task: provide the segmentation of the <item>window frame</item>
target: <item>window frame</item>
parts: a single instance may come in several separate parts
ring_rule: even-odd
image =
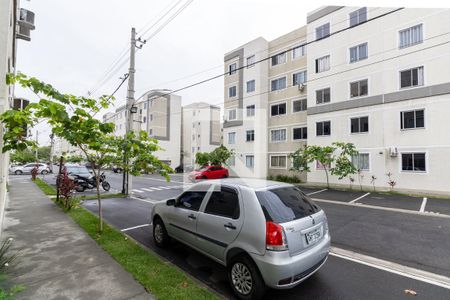
[[[400,130],[402,131],[417,130],[426,129],[426,109],[424,108],[419,108],[415,109],[412,109],[408,110],[400,111]],[[409,112],[414,112],[414,127],[410,128],[405,128],[404,115],[404,113],[408,113]],[[423,111],[423,127],[417,127],[417,117],[416,115],[417,111]]]
[[[270,143],[286,143],[288,140],[288,131],[286,127],[282,127],[280,128],[276,128],[270,129],[270,139],[269,137]],[[275,131],[282,131],[284,130],[285,132],[285,139],[283,140],[278,140],[274,141],[272,138],[272,132]]]
[[[292,100],[291,105],[292,106],[291,109],[292,114],[306,112],[308,108],[307,103],[307,98],[302,98],[300,99],[296,99]],[[305,105],[306,109],[304,110],[295,111],[294,108],[294,102],[298,102],[299,101],[303,101],[307,104]],[[302,105],[301,105],[302,107],[304,106]]]
[[[281,102],[270,104],[270,110],[269,115],[270,113],[270,117],[278,117],[287,115],[287,103],[288,102],[284,101],[282,102]],[[284,114],[280,114],[279,111],[279,106],[284,104],[285,108],[285,112]],[[273,106],[278,106],[278,114],[274,115],[272,115],[272,107],[275,107]]]
[[[292,86],[297,86],[301,84],[307,84],[307,69],[302,69],[292,72]],[[303,77],[304,81],[299,83],[295,83],[295,75],[302,74],[300,73],[304,73]]]
[[[234,121],[238,119],[237,116],[237,108],[230,108],[232,109],[228,109],[227,112],[227,120],[230,121]],[[234,118],[231,118],[230,115],[233,111],[234,113]]]
[[[423,65],[420,66],[406,69],[404,69],[399,71],[399,90],[401,90],[417,88],[425,86],[425,69]],[[411,85],[409,86],[402,87],[402,72],[407,72],[405,71],[410,71],[411,73]],[[418,69],[418,77],[417,79],[418,83],[417,85],[413,85],[413,73],[412,73],[414,69]],[[420,76],[419,73],[421,69],[422,82],[423,83],[419,84],[419,80]]]
[[[324,105],[332,102],[331,99],[331,87],[324,87],[326,88],[316,89],[315,92],[315,99],[316,105]],[[317,92],[322,91],[322,95],[322,99],[324,99],[324,95],[325,95],[323,92],[324,91],[328,89],[329,91],[329,96],[330,94],[329,98],[330,98],[328,102],[323,101],[319,103],[317,100]]]
[[[246,108],[246,117],[254,117],[256,113],[256,105],[254,104],[250,104],[252,105],[247,105]],[[249,111],[253,113],[251,114],[249,114]]]
[[[305,141],[307,140],[307,124],[303,124],[305,125],[300,125],[292,127],[292,139],[290,139],[294,142]],[[297,129],[305,129],[306,133],[306,138],[295,139],[294,136],[294,130]],[[302,131],[302,135],[303,137],[303,133]]]
[[[254,169],[255,162],[254,155],[252,154],[248,155],[245,155],[245,165],[247,168]],[[251,161],[252,163],[250,167],[247,163],[248,161],[247,159],[251,157],[252,158]]]
[[[270,56],[270,66],[273,67],[274,67],[287,63],[287,52],[285,51],[281,51],[281,52]],[[279,57],[282,57],[280,56],[284,56],[284,62],[280,63],[281,62],[278,62]],[[276,58],[277,62],[276,64],[273,64],[273,58]]]
[[[227,135],[227,141],[229,145],[233,145],[236,144],[236,132],[234,131],[232,132],[228,132]],[[234,138],[233,143],[230,143],[230,138],[231,134]]]
[[[330,22],[326,22],[319,26],[315,27],[315,31],[314,29],[315,35],[315,41],[321,40],[326,38],[330,36],[331,34],[331,27]],[[327,26],[328,28],[328,34],[324,35],[320,37],[318,37],[318,29],[320,29],[322,33]]]
[[[349,82],[349,99],[356,99],[366,97],[370,96],[369,95],[369,79],[367,78],[362,79]],[[363,95],[359,94],[361,93],[361,82],[363,82],[365,81],[367,85],[367,94]],[[352,84],[358,84],[358,95],[356,96],[352,96]]]
[[[287,169],[288,165],[288,156],[283,154],[270,154],[269,157],[269,168],[272,169]],[[272,158],[275,157],[279,157],[277,158],[284,157],[285,159],[285,166],[276,166],[272,165]],[[278,161],[279,163],[279,158]]]
[[[251,130],[246,130],[246,137],[245,141],[248,142],[254,142],[255,140],[255,130],[253,129],[249,129]],[[249,137],[252,137],[252,139],[249,139]],[[250,136],[249,134],[250,132]]]
[[[399,162],[400,166],[400,172],[403,173],[425,174],[427,174],[429,173],[429,171],[428,152],[426,151],[404,151],[400,152],[400,158]],[[412,155],[413,170],[414,168],[414,156],[417,154],[424,154],[425,171],[408,170],[404,170],[403,167],[403,155],[407,155],[410,154]]]
[[[228,75],[230,76],[237,73],[237,62],[233,62],[232,64],[231,62],[228,66]],[[231,67],[234,66],[234,69]]]
[[[347,49],[349,49],[348,54],[349,54],[348,63],[351,64],[359,62],[365,60],[369,58],[369,54],[368,43],[366,40],[366,42],[360,43],[356,45],[352,46]],[[366,55],[365,57],[361,57],[361,53],[359,50],[362,45],[366,45]],[[357,56],[356,60],[352,61],[352,57],[351,53],[353,48],[356,48],[356,56]]]
[[[253,80],[246,81],[246,93],[251,93],[255,92],[256,88],[256,81],[255,79],[251,79]],[[249,83],[252,83],[253,81],[253,90],[249,91]]]
[[[331,70],[331,56],[330,54],[320,57],[316,58],[315,61],[315,72],[316,74],[326,72],[330,70]],[[327,58],[328,58],[328,68],[323,70],[320,70],[319,67],[319,60],[323,59]]]
[[[370,116],[368,115],[360,115],[356,116],[350,116],[349,119],[349,131],[350,135],[354,135],[369,134],[370,132],[370,122],[371,124]],[[352,132],[351,123],[353,119],[358,119],[358,128],[360,131],[361,127],[361,118],[367,118],[368,124],[368,131],[364,131]]]
[[[296,60],[307,55],[307,52],[306,43],[304,42],[292,48],[291,61]],[[303,49],[301,50],[302,54],[299,56],[295,56],[295,50],[299,48]]]
[[[332,131],[332,125],[331,120],[325,120],[323,121],[316,121],[315,123],[315,127],[316,137],[331,137]],[[331,132],[327,135],[324,134],[324,127],[323,125],[328,121],[330,130],[328,131]],[[318,134],[317,129],[317,125],[318,123],[322,123],[322,133],[321,135]]]
[[[251,68],[255,66],[255,54],[251,55],[246,58],[246,67],[247,69]],[[253,63],[252,61],[249,65],[249,59],[253,59]]]
[[[270,92],[275,92],[280,91],[286,89],[288,85],[287,80],[287,75],[283,75],[285,76],[281,76],[274,79],[270,79]],[[275,81],[282,80],[280,79],[284,79],[285,83],[285,84],[283,88],[273,89],[272,90],[273,84],[271,84]]]
[[[357,154],[359,158],[359,155],[367,155],[368,157],[368,169],[358,169],[359,166],[356,166],[353,161],[353,156],[351,156],[351,162],[355,167],[358,170],[365,172],[371,172],[371,154],[370,152],[366,152],[362,151]]]
[[[352,28],[364,23],[367,22],[368,18],[368,12],[367,7],[362,7],[360,8],[355,10],[349,13],[349,28]],[[357,19],[357,23],[352,25],[351,23],[351,19],[352,19],[351,15],[353,14],[356,13]],[[358,13],[362,10],[365,10],[365,19],[364,21],[360,21],[360,13]]]
[[[228,98],[233,98],[237,97],[237,86],[235,85],[231,86],[229,86],[228,89]],[[234,89],[234,96],[231,95],[231,90]]]
[[[425,28],[424,23],[420,23],[400,30],[398,30],[397,39],[398,37],[398,49],[400,50],[415,46],[423,43],[424,41],[424,31],[425,33],[424,26]],[[416,27],[421,27],[421,40],[418,42],[414,43],[410,43],[406,45],[401,46],[401,36],[402,32],[409,31],[410,31],[409,35],[411,34],[411,30]]]

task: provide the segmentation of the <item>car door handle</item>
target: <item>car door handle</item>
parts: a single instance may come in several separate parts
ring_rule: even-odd
[[[225,228],[234,230],[237,228],[231,223],[226,223],[228,224],[224,224],[224,226]]]
[[[194,220],[196,219],[196,216],[192,214],[191,213],[188,217],[189,219]]]

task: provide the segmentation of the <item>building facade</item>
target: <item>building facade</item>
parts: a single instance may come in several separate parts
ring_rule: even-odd
[[[133,130],[143,130],[148,132],[149,136],[158,140],[158,144],[162,149],[153,154],[174,169],[180,165],[181,161],[181,97],[177,95],[171,94],[166,90],[151,90],[142,95],[134,105],[137,107],[137,113],[131,114],[133,121]],[[126,133],[127,112],[125,106],[121,106],[113,113],[105,114],[103,118],[104,122],[110,122],[115,124],[115,135],[122,136]]]
[[[199,152],[211,152],[222,143],[220,117],[221,119],[220,107],[211,105],[203,102],[198,102],[182,107],[182,142],[181,149],[183,166],[195,166],[195,155]]]
[[[389,189],[388,181],[395,182],[395,190],[413,192],[450,193],[449,176],[445,175],[450,166],[450,162],[447,158],[450,153],[450,127],[445,114],[450,111],[450,64],[450,37],[448,31],[450,23],[450,13],[449,9],[338,7],[328,6],[309,13],[307,20],[308,59],[308,145],[329,145],[335,141],[353,142],[360,154],[352,159],[355,165],[361,172],[353,177],[364,186],[374,185],[380,189]],[[312,172],[308,174],[308,181],[314,183],[325,183],[325,175],[318,163],[311,166]],[[331,183],[349,185],[349,178],[339,180],[331,175]]]

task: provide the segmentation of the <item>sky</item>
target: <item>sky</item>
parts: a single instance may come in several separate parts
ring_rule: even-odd
[[[224,54],[258,37],[271,40],[305,25],[307,13],[325,5],[374,6],[440,7],[450,7],[445,1],[411,1],[398,0],[394,2],[384,0],[372,1],[341,1],[332,3],[328,1],[268,0],[195,0],[158,33],[148,39],[177,9],[168,14],[162,21],[145,33],[171,7],[180,1],[176,9],[191,0],[57,0],[20,0],[20,6],[34,12],[36,29],[31,32],[31,42],[19,41],[17,53],[17,70],[51,84],[61,92],[84,96],[90,91],[96,91],[91,97],[97,97],[104,94],[111,94],[120,83],[120,77],[128,71],[127,55],[123,58],[124,64],[106,76],[107,72],[120,55],[129,49],[131,27],[138,29],[137,36],[149,40],[136,54],[135,99],[151,89],[167,89],[174,90],[222,73]],[[223,105],[223,77],[208,83],[178,92],[182,99],[182,105],[200,101],[218,105]],[[127,82],[116,92],[114,105],[104,112],[111,111],[125,103]],[[36,127],[39,132],[39,141],[41,145],[49,144],[51,128],[44,123]],[[24,97],[34,101],[38,100],[37,96],[21,88],[16,88],[16,97]],[[109,79],[104,84],[100,85],[104,79]]]

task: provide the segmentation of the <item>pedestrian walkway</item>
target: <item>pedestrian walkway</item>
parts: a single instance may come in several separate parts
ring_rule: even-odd
[[[5,213],[4,229],[1,238],[14,238],[12,250],[21,250],[18,265],[13,267],[9,276],[8,284],[21,284],[25,286],[26,290],[16,295],[16,299],[109,299],[131,299],[135,300],[148,299],[155,299],[143,287],[91,238],[67,215],[41,192],[35,184],[28,179],[19,181],[11,181],[8,207]]]
[[[183,184],[185,185],[167,186],[151,186],[143,188],[137,188],[132,190],[132,193],[138,193],[151,192],[168,190],[177,189],[183,190],[188,188],[193,184]]]

